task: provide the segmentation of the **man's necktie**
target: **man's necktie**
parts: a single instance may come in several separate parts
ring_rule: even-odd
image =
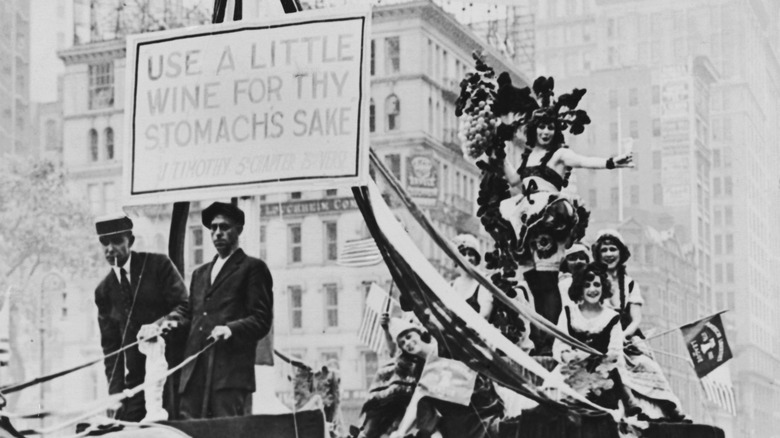
[[[132,305],[132,289],[129,281],[127,276],[127,272],[124,268],[120,268],[121,286],[123,294],[124,302],[125,307],[128,312]]]

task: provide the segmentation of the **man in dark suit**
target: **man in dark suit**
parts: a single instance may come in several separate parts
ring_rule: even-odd
[[[132,220],[122,214],[98,219],[96,229],[106,259],[111,266],[111,270],[96,288],[95,293],[102,348],[105,356],[135,342],[139,331],[145,325],[156,324],[168,337],[166,357],[170,368],[181,361],[183,339],[177,337],[176,328],[184,323],[188,299],[187,290],[182,278],[169,258],[165,255],[130,251],[134,241]],[[116,394],[144,383],[146,357],[134,346],[124,352],[106,359],[105,368],[110,394]],[[145,417],[144,392],[125,400],[116,414],[116,418],[125,421],[140,421]],[[173,397],[176,393],[172,381],[166,387],[165,407],[171,415],[176,409]]]
[[[255,390],[254,366],[257,342],[269,333],[273,319],[272,277],[264,261],[246,255],[239,247],[239,236],[242,232],[245,218],[243,211],[231,204],[215,202],[202,212],[202,224],[210,229],[212,241],[218,253],[212,262],[202,265],[193,272],[190,291],[191,326],[185,352],[188,357],[203,349],[213,338],[218,343],[182,369],[180,386],[181,400],[181,413],[183,418],[206,418],[251,415],[252,394]]]

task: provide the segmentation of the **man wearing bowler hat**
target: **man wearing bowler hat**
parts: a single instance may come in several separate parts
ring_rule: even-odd
[[[202,211],[202,224],[210,230],[212,241],[218,253],[212,261],[197,268],[192,274],[190,304],[191,325],[185,352],[186,356],[196,354],[214,339],[217,344],[182,369],[180,385],[182,418],[187,419],[250,415],[252,405],[252,394],[256,389],[254,369],[257,342],[269,333],[273,320],[272,276],[263,260],[247,256],[239,246],[239,239],[245,220],[244,212],[232,204],[216,202]]]
[[[112,353],[127,345],[134,343],[140,330],[146,325],[155,325],[167,338],[166,357],[170,368],[181,361],[182,347],[184,330],[176,330],[184,322],[188,300],[187,290],[182,278],[167,255],[130,251],[134,241],[132,220],[123,214],[101,217],[96,222],[96,230],[107,261],[111,265],[111,269],[95,290],[95,302],[97,306],[102,348],[105,355]],[[105,368],[110,394],[116,394],[144,383],[146,357],[135,346],[105,360]],[[145,417],[144,393],[142,392],[124,401],[114,417],[126,421],[140,421]],[[171,415],[175,413],[175,387],[171,379],[166,386],[165,407]]]

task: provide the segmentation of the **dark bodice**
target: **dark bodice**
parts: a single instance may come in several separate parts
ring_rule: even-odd
[[[570,309],[568,306],[564,308],[566,315],[569,334],[576,339],[584,343],[602,353],[607,353],[610,341],[610,335],[613,328],[620,320],[620,315],[615,315],[600,332],[592,333],[574,328],[571,323],[571,318]]]
[[[564,178],[557,172],[553,169],[547,166],[548,163],[557,149],[553,149],[544,155],[538,165],[534,166],[527,166],[528,155],[524,156],[522,165],[517,170],[518,175],[524,180],[531,177],[538,177],[550,183],[560,191],[564,185]]]

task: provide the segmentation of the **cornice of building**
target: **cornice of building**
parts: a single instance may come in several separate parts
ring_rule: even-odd
[[[83,64],[124,58],[126,53],[126,42],[124,38],[112,40],[90,43],[75,46],[59,51],[58,56],[62,59],[66,66],[70,65]]]
[[[481,51],[485,57],[485,61],[498,72],[506,70],[512,75],[514,85],[522,87],[531,83],[525,72],[521,72],[508,60],[495,49],[490,46],[467,27],[459,22],[451,15],[438,6],[428,0],[421,0],[409,2],[375,6],[372,12],[372,18],[376,22],[395,20],[406,18],[421,18],[452,39],[460,47],[468,52]]]

